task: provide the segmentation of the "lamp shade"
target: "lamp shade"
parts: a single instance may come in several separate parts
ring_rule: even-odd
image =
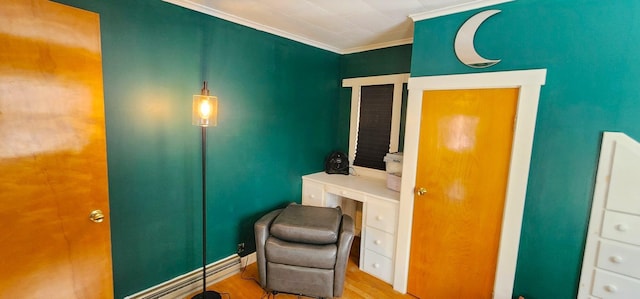
[[[217,126],[218,102],[217,97],[213,96],[205,95],[193,95],[192,114],[192,124],[196,126],[206,127],[211,126]]]

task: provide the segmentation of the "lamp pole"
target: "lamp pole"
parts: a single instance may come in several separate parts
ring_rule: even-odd
[[[202,292],[192,297],[192,299],[221,299],[220,293],[213,291],[207,291],[206,274],[206,264],[207,266],[206,251],[207,246],[206,237],[207,222],[206,211],[206,164],[207,138],[206,134],[208,125],[216,125],[217,109],[217,98],[209,96],[209,91],[205,80],[200,96],[194,96],[193,111],[194,109],[194,116],[193,120],[195,124],[201,127],[201,134],[202,188],[202,269],[202,282],[203,280]]]

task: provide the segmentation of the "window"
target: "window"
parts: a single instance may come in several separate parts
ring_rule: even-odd
[[[384,174],[385,166],[383,159],[388,152],[397,152],[399,147],[400,124],[403,86],[408,80],[410,74],[390,75],[343,79],[343,87],[352,87],[349,147],[349,160],[359,175],[367,175]]]
[[[361,86],[361,92],[359,118],[355,154],[353,165],[381,170],[385,170],[384,156],[390,149],[392,111],[394,84],[387,84],[385,85],[379,85]]]

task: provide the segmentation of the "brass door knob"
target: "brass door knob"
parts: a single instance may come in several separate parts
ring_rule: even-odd
[[[95,210],[93,211],[92,211],[89,217],[90,220],[96,223],[100,223],[103,222],[104,218],[104,215],[102,211],[100,210]]]
[[[421,187],[419,188],[418,188],[416,192],[418,196],[422,196],[427,193],[427,192],[426,188],[422,187]]]

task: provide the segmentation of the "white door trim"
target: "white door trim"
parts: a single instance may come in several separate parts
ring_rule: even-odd
[[[401,192],[395,267],[394,289],[406,294],[408,277],[411,240],[411,229],[413,217],[413,206],[422,101],[423,91],[430,90],[482,89],[491,88],[520,88],[519,94],[512,151],[507,188],[494,290],[494,298],[511,298],[513,287],[518,251],[522,218],[526,193],[532,147],[540,90],[546,79],[546,69],[528,70],[419,77],[410,78],[408,85],[409,93],[407,111]]]

